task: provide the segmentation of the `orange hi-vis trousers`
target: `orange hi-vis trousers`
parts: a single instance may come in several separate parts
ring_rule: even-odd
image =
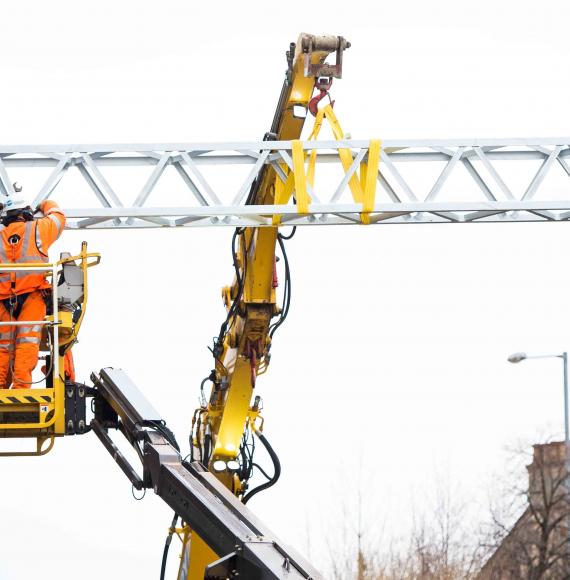
[[[32,388],[32,374],[38,360],[42,329],[41,325],[2,326],[1,322],[11,321],[11,312],[4,307],[4,302],[0,302],[0,388],[9,388],[12,382],[14,388]],[[30,293],[27,297],[16,320],[21,321],[43,321],[46,315],[46,306],[41,291],[37,290]]]

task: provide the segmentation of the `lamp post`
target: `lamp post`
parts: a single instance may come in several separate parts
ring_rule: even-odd
[[[550,358],[561,358],[563,361],[563,376],[564,398],[564,416],[565,438],[567,449],[570,442],[570,435],[568,411],[568,353],[564,352],[560,354],[542,355],[528,355],[525,353],[520,352],[512,354],[508,357],[508,361],[512,363],[518,363],[527,359]]]

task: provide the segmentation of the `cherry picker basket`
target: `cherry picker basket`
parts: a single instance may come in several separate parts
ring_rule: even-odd
[[[0,263],[0,272],[29,271],[44,272],[51,285],[48,303],[48,312],[44,320],[0,322],[0,326],[38,325],[42,327],[42,335],[40,345],[40,359],[45,360],[44,376],[26,389],[0,389],[0,438],[32,438],[36,440],[36,450],[24,451],[0,451],[0,456],[17,456],[44,455],[53,448],[55,437],[85,432],[85,387],[66,379],[66,356],[76,341],[84,317],[88,296],[87,270],[100,263],[100,254],[87,252],[87,243],[83,241],[80,254],[73,256],[68,253],[62,253],[59,261],[52,263]]]

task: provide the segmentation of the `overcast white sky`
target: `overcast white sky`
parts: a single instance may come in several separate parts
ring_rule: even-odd
[[[433,490],[436,472],[445,474],[484,513],[486,492],[502,466],[504,446],[520,438],[536,440],[541,432],[559,435],[562,429],[562,375],[559,361],[531,361],[514,367],[505,361],[510,352],[555,353],[570,347],[568,302],[570,229],[564,224],[495,225],[302,229],[288,246],[293,278],[293,303],[287,323],[276,336],[271,369],[257,384],[265,401],[266,433],[282,459],[284,473],[280,485],[251,502],[251,507],[280,535],[305,552],[309,545],[316,565],[326,562],[326,539],[334,544],[339,510],[361,486],[371,532],[402,533],[408,520],[410,497],[422,498]],[[7,2],[2,8],[0,118],[0,139],[3,143],[212,141],[257,140],[269,128],[285,69],[284,52],[301,31],[342,34],[354,44],[345,57],[345,77],[334,86],[337,113],[354,138],[500,137],[570,135],[570,85],[567,2],[488,1],[471,4],[453,1],[285,3],[249,2],[101,2],[95,3],[61,2]],[[76,249],[83,238],[104,255],[102,265],[92,272],[91,300],[76,357],[81,379],[104,366],[124,367],[185,441],[201,379],[212,368],[207,347],[224,315],[219,290],[231,280],[230,230],[196,230],[66,234],[58,249]],[[0,575],[1,580],[135,577],[156,580],[170,512],[150,493],[142,503],[133,502],[128,482],[93,436],[60,440],[54,452],[43,459],[2,460]],[[173,544],[171,562],[174,566],[178,547]]]

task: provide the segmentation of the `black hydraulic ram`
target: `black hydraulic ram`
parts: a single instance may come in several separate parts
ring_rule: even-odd
[[[122,370],[108,368],[91,376],[95,386],[95,417],[92,422],[93,430],[136,488],[151,488],[222,558],[206,567],[204,579],[223,580],[229,578],[242,578],[252,580],[322,580],[322,576],[305,560],[282,542],[256,518],[252,512],[198,462],[191,464],[182,460],[174,437],[163,420]],[[142,478],[115,446],[108,434],[109,427],[120,430],[137,452],[141,460],[143,472]]]

